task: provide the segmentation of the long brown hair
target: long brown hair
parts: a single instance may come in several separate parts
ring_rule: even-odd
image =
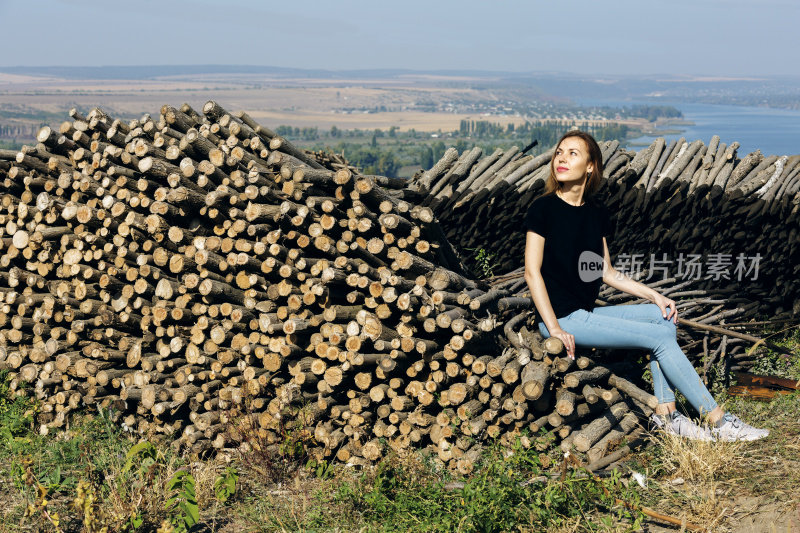
[[[588,150],[589,161],[592,165],[593,169],[587,176],[583,193],[584,199],[592,196],[600,188],[603,169],[602,152],[597,142],[590,134],[580,130],[571,130],[563,135],[556,145],[556,150],[565,139],[572,137],[578,137],[584,141]],[[544,194],[551,194],[560,188],[555,175],[555,154],[550,161],[550,174],[545,185]]]

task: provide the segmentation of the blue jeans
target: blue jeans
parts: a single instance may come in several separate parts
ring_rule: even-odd
[[[678,389],[701,415],[709,413],[717,404],[680,348],[676,339],[676,327],[674,323],[663,318],[660,308],[654,304],[637,304],[596,307],[590,312],[580,309],[558,319],[559,327],[575,337],[575,344],[604,349],[645,349],[651,352],[651,371],[655,396],[661,404],[675,401],[673,386]],[[540,321],[539,330],[545,338],[550,336],[545,324]]]

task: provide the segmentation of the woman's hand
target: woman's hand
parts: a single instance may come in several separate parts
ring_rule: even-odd
[[[575,343],[573,335],[561,329],[557,329],[557,330],[550,332],[550,336],[557,338],[561,340],[567,352],[568,357],[573,360],[575,359]]]
[[[678,320],[677,310],[675,301],[656,292],[653,297],[653,302],[661,309],[663,317],[668,320],[672,320],[677,326]]]

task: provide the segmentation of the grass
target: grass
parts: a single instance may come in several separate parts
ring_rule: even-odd
[[[314,470],[296,461],[293,469],[273,450],[230,455],[229,460],[194,462],[175,455],[169,447],[155,443],[148,453],[130,453],[138,441],[119,431],[104,415],[82,416],[65,435],[40,437],[24,426],[10,439],[6,434],[0,454],[0,501],[4,501],[1,531],[100,531],[85,527],[87,513],[97,523],[109,526],[107,531],[154,531],[171,518],[163,507],[170,495],[166,487],[176,471],[187,470],[194,477],[200,530],[213,531],[622,531],[637,530],[643,517],[615,504],[617,498],[723,531],[754,506],[775,505],[786,511],[797,505],[796,487],[800,485],[800,394],[761,404],[731,398],[729,408],[746,415],[749,422],[771,428],[770,438],[753,443],[689,444],[685,441],[665,440],[634,457],[628,467],[645,474],[649,481],[646,490],[631,482],[625,470],[597,482],[571,469],[563,480],[549,475],[560,470],[560,454],[547,455],[518,445],[511,454],[499,447],[491,447],[470,476],[458,478],[421,453],[390,456],[373,468],[357,469],[339,465]],[[214,487],[227,468],[238,471],[238,481],[230,498],[221,502]],[[75,507],[81,492],[94,498],[92,505]],[[53,527],[52,517],[57,516],[60,530]]]
[[[692,482],[704,482],[713,480],[732,470],[741,460],[741,456],[745,443],[739,441],[733,442],[693,441],[669,434],[659,434],[652,437],[659,448],[660,459],[662,468],[674,479],[681,479]]]
[[[757,402],[740,398],[730,398],[724,403],[727,409],[741,415],[749,424],[770,429],[771,436],[756,442],[712,443],[680,440],[670,436],[657,437],[657,445],[644,451],[631,462],[631,468],[644,472],[652,481],[642,497],[646,504],[664,513],[683,517],[694,523],[713,527],[713,531],[729,531],[754,510],[758,511],[763,526],[774,526],[783,532],[790,523],[800,528],[800,515],[796,515],[800,501],[800,432],[800,393],[778,397],[769,402]]]
[[[717,400],[726,410],[737,414],[747,423],[770,430],[770,437],[754,442],[700,442],[683,440],[669,435],[653,436],[654,444],[630,458],[623,467],[644,474],[648,480],[648,486],[640,492],[643,503],[654,510],[698,524],[715,531],[790,531],[800,530],[800,413],[800,392],[788,395],[779,395],[767,403],[728,395],[721,385],[713,389]],[[777,343],[793,352],[795,358],[767,349],[757,362],[751,373],[796,379],[800,379],[800,329],[795,327],[778,333]]]
[[[766,337],[770,338],[775,335],[782,335],[783,339],[776,343],[794,353],[796,357],[792,357],[772,350],[766,350],[766,354],[758,358],[751,372],[757,374],[796,379],[800,380],[800,326],[795,325],[790,328],[773,332],[767,332]]]
[[[634,491],[625,487],[617,477],[597,482],[573,472],[564,479],[541,479],[542,470],[535,452],[519,449],[511,455],[494,447],[484,458],[482,465],[469,478],[455,479],[418,453],[404,457],[390,456],[376,466],[362,471],[339,467],[330,479],[297,480],[281,490],[270,490],[262,497],[249,501],[241,517],[245,523],[258,525],[254,531],[554,531],[636,530],[642,517],[614,504],[614,495],[635,502],[637,497]]]
[[[668,434],[659,433],[651,436],[655,445],[650,454],[650,467],[646,470],[648,476],[652,478],[646,498],[651,506],[665,513],[694,524],[701,525],[710,529],[718,527],[725,517],[725,512],[728,508],[725,501],[720,498],[719,480],[734,475],[742,466],[742,452],[746,445],[741,442],[712,442],[692,441]]]
[[[732,531],[738,523],[781,530],[800,526],[800,425],[800,392],[762,403],[718,393],[718,400],[750,424],[771,429],[769,438],[749,443],[699,443],[661,436],[653,446],[635,454],[610,476],[597,480],[569,467],[561,478],[563,459],[558,450],[540,451],[523,439],[511,450],[489,445],[470,476],[457,476],[422,451],[403,456],[390,455],[374,467],[357,468],[310,461],[308,450],[313,444],[306,433],[284,429],[282,446],[267,443],[244,417],[234,427],[246,444],[239,453],[220,454],[216,460],[195,461],[176,454],[172,448],[151,435],[143,439],[123,432],[106,412],[82,414],[64,432],[42,437],[34,429],[37,402],[9,393],[4,372],[0,375],[0,531],[221,531],[225,532],[320,531],[636,531],[645,523],[640,506],[718,531]],[[783,376],[800,378],[800,362],[770,352],[754,371],[780,371]],[[800,344],[796,330],[780,342],[796,351]],[[648,482],[644,488],[633,481],[632,471],[644,474]],[[658,521],[648,520],[648,531],[661,531]],[[617,497],[631,506],[617,505]]]
[[[199,506],[213,510],[219,506],[219,498],[214,487],[217,478],[224,474],[225,466],[216,461],[189,463],[185,458],[177,456],[170,447],[144,441],[137,447],[137,440],[119,429],[107,412],[87,413],[73,420],[72,426],[61,434],[42,436],[33,430],[32,421],[37,408],[36,403],[26,398],[10,395],[4,381],[0,379],[0,501],[4,502],[1,511],[0,531],[105,531],[133,530],[135,523],[141,531],[154,530],[165,521],[176,521],[185,513],[186,485],[178,483],[180,470],[191,474],[194,496]],[[166,508],[171,497],[176,509]]]
[[[518,445],[512,452],[491,446],[471,476],[457,477],[421,453],[388,457],[374,468],[356,469],[340,465],[312,469],[266,449],[231,455],[227,460],[192,462],[157,442],[145,453],[130,453],[138,441],[119,431],[105,414],[84,415],[64,435],[39,437],[29,425],[11,425],[8,414],[23,415],[36,407],[16,398],[1,404],[0,501],[4,502],[0,531],[100,531],[100,525],[108,526],[107,531],[138,531],[171,530],[170,517],[163,506],[170,496],[167,484],[177,471],[189,471],[195,482],[200,530],[213,531],[619,531],[637,530],[643,517],[613,503],[615,497],[724,532],[754,509],[770,508],[787,514],[799,503],[795,488],[800,486],[800,395],[783,396],[762,404],[731,397],[727,404],[732,411],[745,414],[748,422],[771,429],[771,437],[754,443],[692,443],[667,437],[629,460],[628,468],[645,474],[649,481],[646,490],[631,482],[626,469],[598,482],[570,469],[564,480],[548,475],[561,470],[559,453],[544,454]],[[238,471],[238,481],[231,497],[222,502],[213,486],[228,468]],[[88,516],[98,527],[86,527]]]
[[[37,408],[30,401],[7,397],[0,415],[3,436],[0,451],[0,501],[4,501],[0,531],[318,531],[597,531],[625,531],[637,529],[642,516],[614,503],[616,498],[637,502],[639,496],[616,476],[597,481],[572,470],[562,479],[549,477],[543,466],[553,459],[519,443],[513,451],[492,445],[469,477],[456,477],[423,454],[391,455],[374,467],[359,469],[338,465],[310,468],[294,445],[280,449],[261,447],[250,441],[245,452],[220,457],[215,461],[194,462],[174,454],[170,447],[151,440],[138,440],[120,431],[106,413],[79,416],[69,430],[60,435],[40,436],[28,425],[13,426],[11,419]],[[228,478],[229,493],[222,499],[219,488],[232,471],[235,479]],[[191,478],[190,488],[180,484]]]
[[[771,401],[761,402],[741,397],[726,396],[724,389],[716,393],[717,400],[726,410],[737,414],[747,423],[770,430],[770,437],[754,442],[714,443],[688,441],[665,435],[654,438],[656,444],[637,455],[628,464],[630,468],[645,473],[652,482],[642,494],[645,504],[661,512],[673,515],[718,531],[766,531],[794,531],[800,529],[800,491],[800,392],[777,396]],[[800,379],[800,357],[788,357],[769,350],[752,369],[753,373]],[[800,332],[795,328],[779,342],[800,356]]]

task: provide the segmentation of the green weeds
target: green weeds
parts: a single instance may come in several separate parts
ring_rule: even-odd
[[[195,487],[195,480],[193,476],[185,470],[178,470],[167,482],[166,488],[169,496],[164,505],[164,509],[170,518],[169,519],[174,531],[179,532],[185,531],[197,524],[200,519]]]
[[[759,357],[751,370],[754,374],[773,376],[794,379],[800,379],[800,327],[794,326],[789,334],[785,335],[782,339],[775,343],[786,348],[794,353],[794,357],[769,349],[765,354]]]
[[[8,386],[8,370],[1,370],[0,375],[0,443],[5,446],[32,429],[37,407],[37,403],[26,396],[16,395],[11,392]]]
[[[498,266],[497,257],[498,256],[497,252],[490,252],[483,248],[466,248],[466,250],[472,253],[471,261],[480,279],[487,279],[493,276],[494,269]]]
[[[548,475],[538,452],[519,446],[513,450],[490,446],[469,477],[458,478],[427,455],[391,456],[378,465],[358,470],[312,458],[313,439],[287,418],[279,443],[259,432],[251,416],[240,417],[232,426],[247,452],[230,454],[227,463],[211,461],[191,463],[154,438],[138,440],[120,430],[106,410],[74,418],[68,431],[41,437],[32,426],[36,404],[4,392],[0,406],[0,475],[5,506],[3,520],[22,528],[46,531],[128,532],[137,531],[181,532],[228,523],[236,530],[261,531],[303,530],[308,531],[356,530],[373,531],[536,531],[566,528],[576,531],[635,529],[642,518],[625,507],[614,504],[617,497],[636,506],[639,497],[614,477],[598,481],[571,471],[561,480]]]
[[[616,506],[615,499],[619,498],[636,508],[638,497],[635,492],[623,486],[617,476],[597,481],[571,469],[563,479],[552,479],[544,473],[536,453],[519,448],[510,453],[497,446],[489,451],[473,474],[461,480],[449,483],[436,472],[423,466],[390,458],[352,482],[342,482],[335,493],[334,501],[349,505],[374,531],[475,531],[486,532],[519,530],[548,531],[580,523],[578,530],[593,531],[623,524],[623,529],[637,528],[643,517],[621,506]]]
[[[213,488],[217,499],[224,504],[236,493],[237,483],[239,479],[239,473],[234,467],[227,467],[224,472],[215,479]]]
[[[3,528],[17,522],[20,528],[48,531],[75,531],[98,532],[123,531],[188,531],[203,518],[214,519],[226,503],[234,502],[238,489],[238,471],[232,464],[225,467],[216,462],[188,463],[169,447],[155,440],[137,442],[118,428],[109,412],[102,411],[73,418],[70,430],[41,437],[32,425],[36,403],[10,393],[5,378],[0,384],[0,496],[6,504],[3,509]]]

